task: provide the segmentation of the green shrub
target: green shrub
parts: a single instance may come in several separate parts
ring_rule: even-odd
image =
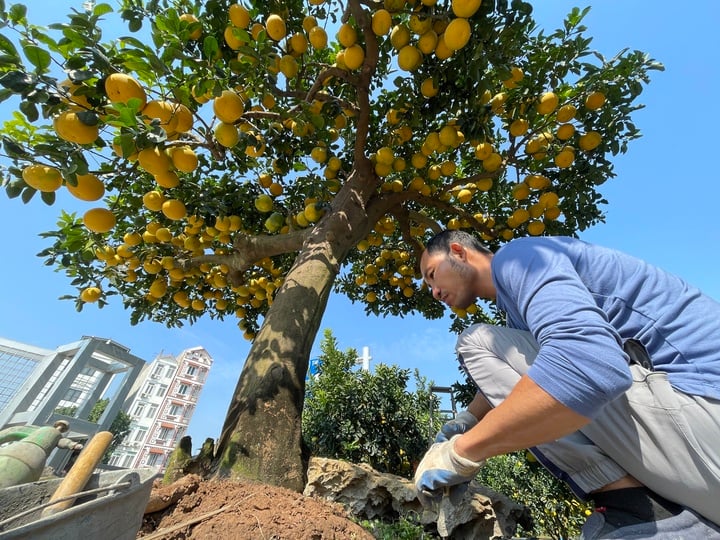
[[[421,459],[441,424],[438,398],[431,393],[424,379],[415,372],[415,391],[407,390],[410,371],[378,363],[372,372],[355,369],[357,351],[350,349],[344,353],[338,350],[336,341],[331,332],[326,330],[321,346],[319,373],[308,381],[303,416],[303,437],[313,455],[345,460],[355,463],[365,462],[377,470],[407,477],[412,477],[413,465]]]

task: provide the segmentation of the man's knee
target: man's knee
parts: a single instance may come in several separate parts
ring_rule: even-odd
[[[471,326],[466,329],[459,335],[456,346],[456,350],[460,353],[461,350],[474,349],[478,348],[488,350],[492,350],[492,343],[499,327],[483,323],[479,323]]]

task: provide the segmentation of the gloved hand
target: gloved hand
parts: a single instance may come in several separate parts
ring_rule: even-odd
[[[435,442],[443,442],[448,440],[455,435],[462,434],[468,431],[478,423],[478,419],[473,414],[466,410],[457,414],[455,418],[445,423],[436,436]]]
[[[459,456],[454,449],[455,440],[462,435],[456,435],[447,441],[434,443],[427,452],[421,461],[415,473],[414,480],[419,499],[424,506],[437,502],[441,499],[444,488],[466,483],[474,478],[485,461],[476,462]]]

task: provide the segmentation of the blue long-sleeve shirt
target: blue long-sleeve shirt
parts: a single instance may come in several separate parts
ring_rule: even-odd
[[[631,377],[621,342],[629,338],[636,338],[646,347],[656,371],[666,371],[672,386],[686,393],[720,400],[720,304],[676,276],[626,254],[567,237],[518,238],[502,247],[492,259],[492,278],[497,291],[497,306],[506,313],[508,326],[531,331],[540,346],[539,353],[528,373],[535,382],[557,400],[582,415],[593,418],[604,405],[624,392],[631,385]]]

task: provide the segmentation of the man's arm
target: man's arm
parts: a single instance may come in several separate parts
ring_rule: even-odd
[[[456,439],[455,450],[460,456],[476,462],[498,455],[527,448],[558,439],[575,431],[588,423],[590,419],[577,413],[563,405],[525,375],[521,379],[509,395],[500,405],[491,409],[482,396],[478,394],[468,408],[472,413],[478,412],[479,423],[469,431]]]

